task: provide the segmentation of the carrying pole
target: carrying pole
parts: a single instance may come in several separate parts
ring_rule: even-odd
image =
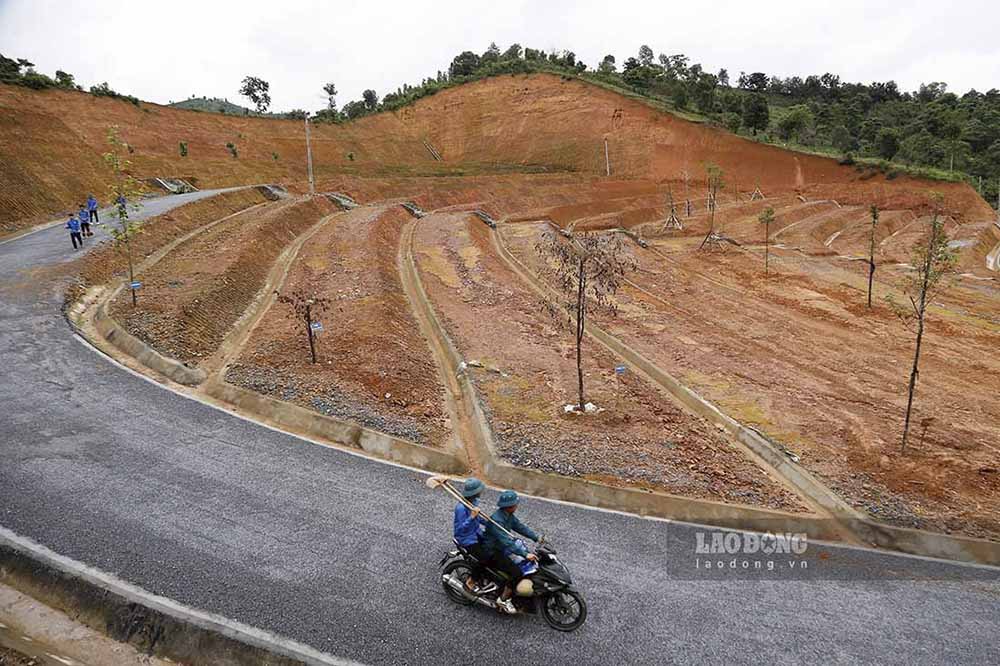
[[[442,487],[461,503],[471,510],[477,508],[469,502],[453,487],[448,483],[448,479],[445,477],[432,476],[427,480],[426,485],[431,488]],[[491,517],[487,516],[480,511],[480,515],[488,522],[513,539],[519,539],[520,537],[512,533],[494,521]]]

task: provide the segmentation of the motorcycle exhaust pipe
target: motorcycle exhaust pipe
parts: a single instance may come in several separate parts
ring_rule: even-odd
[[[442,575],[443,581],[457,591],[461,592],[465,597],[489,608],[496,609],[495,603],[490,599],[474,595],[468,590],[463,582],[455,577],[452,574]]]

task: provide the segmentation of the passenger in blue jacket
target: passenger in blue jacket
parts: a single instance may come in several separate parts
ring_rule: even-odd
[[[524,575],[520,567],[513,561],[512,556],[534,561],[538,558],[529,551],[521,541],[513,538],[498,528],[495,523],[511,533],[519,534],[534,541],[540,540],[538,534],[522,522],[514,515],[519,503],[519,497],[514,490],[506,490],[501,493],[497,504],[498,508],[491,517],[492,522],[487,524],[483,546],[490,554],[492,563],[507,573],[510,579],[497,602],[501,609],[512,614],[516,612],[510,599],[514,586]]]
[[[482,547],[480,542],[485,529],[486,522],[480,514],[480,510],[477,506],[485,485],[477,478],[468,478],[460,491],[462,495],[474,508],[470,509],[463,503],[457,503],[454,512],[454,537],[457,542],[461,546],[481,563],[487,563],[488,553]],[[480,573],[475,571],[473,576],[468,577],[465,582],[466,586],[470,592],[477,594],[483,592],[478,586],[474,576]]]
[[[75,214],[70,213],[69,218],[65,226],[69,230],[74,250],[78,249],[78,247],[83,247],[83,239],[81,235],[81,225]]]

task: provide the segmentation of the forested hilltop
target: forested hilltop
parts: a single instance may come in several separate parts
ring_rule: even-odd
[[[546,52],[514,44],[503,52],[493,43],[484,53],[462,52],[454,58],[447,72],[440,71],[415,86],[406,85],[378,100],[375,91],[367,90],[363,100],[347,103],[339,112],[334,105],[316,114],[319,119],[340,120],[398,108],[447,87],[490,76],[522,72],[549,71],[580,78],[642,97],[690,119],[712,122],[747,137],[792,148],[840,157],[844,161],[876,161],[890,177],[902,169],[938,179],[967,181],[995,206],[1000,170],[1000,90],[970,91],[960,95],[948,91],[945,82],[924,83],[914,92],[901,91],[895,81],[850,84],[831,72],[802,78],[759,72],[732,74],[724,68],[712,74],[683,54],[656,56],[648,45],[620,63],[614,55],[606,55],[595,69],[578,60],[572,51]]]

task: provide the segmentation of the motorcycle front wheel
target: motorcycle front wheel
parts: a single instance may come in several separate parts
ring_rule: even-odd
[[[587,606],[582,596],[574,590],[566,589],[552,594],[539,599],[539,606],[542,615],[549,626],[559,631],[569,632],[577,629],[585,622],[587,615]]]
[[[457,579],[464,585],[467,579],[472,576],[472,568],[463,560],[456,560],[445,567],[442,571],[442,583],[444,590],[449,598],[454,602],[463,605],[471,605],[475,601],[453,587],[443,578],[450,575]]]

